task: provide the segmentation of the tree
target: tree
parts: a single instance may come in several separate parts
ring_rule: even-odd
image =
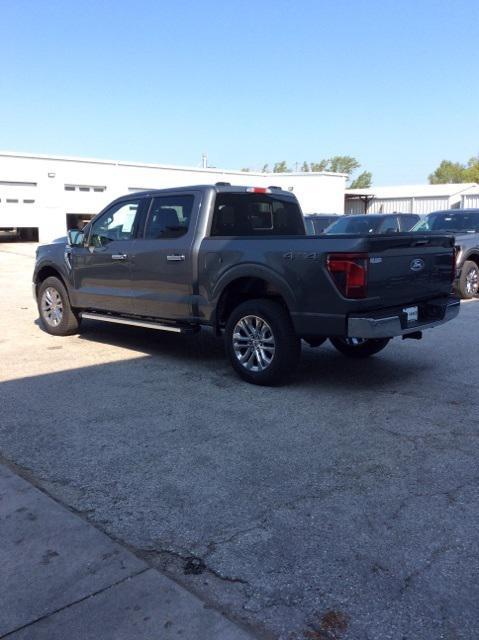
[[[467,168],[465,169],[464,174],[465,182],[472,182],[479,183],[479,156],[476,156],[469,159]]]
[[[351,156],[333,156],[329,158],[322,159],[318,162],[310,162],[304,161],[301,166],[301,172],[322,172],[326,171],[338,173],[345,173],[351,181],[352,175],[361,166],[357,159]],[[366,188],[372,185],[372,172],[365,171],[357,177],[349,186],[355,188]],[[290,172],[291,170],[287,165],[286,161],[282,161],[274,164],[273,169],[273,173],[281,173]],[[268,171],[268,165],[263,166],[263,172]]]
[[[269,166],[267,163],[263,165],[262,172],[265,173],[269,172]]]
[[[334,156],[328,160],[328,170],[332,172],[341,173],[345,173],[349,176],[357,169],[361,166],[359,162],[353,157],[349,156]]]
[[[274,164],[273,171],[275,173],[285,173],[290,171],[288,168],[286,161],[282,161]]]
[[[312,162],[310,165],[310,170],[313,172],[320,172],[328,170],[328,168],[329,160],[325,159],[324,159],[319,162]]]
[[[432,184],[479,182],[479,156],[475,156],[470,158],[466,165],[459,162],[454,162],[447,160],[443,160],[432,174],[429,175],[428,179],[431,185]]]
[[[372,182],[372,172],[364,171],[354,180],[350,183],[349,188],[356,188],[360,189],[369,188]]]
[[[243,168],[242,167],[241,172],[250,172],[250,169],[248,168]]]
[[[457,162],[452,162],[447,160],[443,160],[438,167],[428,178],[430,184],[460,183],[465,181],[465,173],[466,169],[465,165]]]

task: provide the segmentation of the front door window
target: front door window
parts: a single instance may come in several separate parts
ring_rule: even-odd
[[[140,199],[134,201],[122,202],[115,205],[107,211],[97,220],[92,225],[89,244],[94,247],[103,247],[114,241],[131,240],[133,237],[135,220],[140,203]]]

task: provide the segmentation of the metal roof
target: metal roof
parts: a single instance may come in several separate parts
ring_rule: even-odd
[[[404,185],[375,187],[364,189],[346,189],[346,196],[365,196],[374,197],[377,199],[423,197],[450,197],[471,190],[475,191],[479,186],[475,183],[451,183],[447,184]]]
[[[334,176],[346,178],[348,174],[342,173],[325,171],[315,172],[287,172],[281,173],[224,169],[216,167],[197,167],[150,163],[120,160],[104,159],[81,157],[52,155],[28,153],[9,151],[0,151],[0,157],[6,157],[42,160],[98,164],[133,167],[194,172],[206,174],[211,173],[229,175],[242,175],[240,176],[250,175],[254,177],[278,177],[282,176],[295,177],[316,177],[322,175],[331,177]]]

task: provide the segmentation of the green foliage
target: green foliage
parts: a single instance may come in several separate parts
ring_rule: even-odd
[[[285,160],[274,164],[273,171],[275,173],[285,173],[290,171]]]
[[[269,172],[269,166],[267,163],[263,165],[262,172],[265,173]]]
[[[476,156],[469,159],[468,164],[464,172],[465,182],[472,182],[479,183],[479,156]]]
[[[327,159],[323,159],[318,162],[312,162],[309,164],[304,162],[302,171],[309,170],[303,167],[308,167],[311,172],[320,172],[327,171],[339,173],[346,173],[350,180],[353,173],[361,166],[357,159],[351,156],[334,156]],[[349,186],[353,188],[365,188],[371,186],[372,180],[372,173],[365,171],[357,177]]]
[[[460,183],[465,181],[464,176],[466,169],[465,165],[460,163],[443,160],[438,167],[428,178],[430,184]]]
[[[301,172],[322,172],[326,171],[347,174],[350,180],[353,173],[361,166],[357,159],[351,156],[333,156],[330,158],[322,159],[318,162],[310,162],[304,161],[301,166]],[[372,172],[364,171],[349,185],[354,188],[365,188],[371,186],[372,180]],[[273,170],[274,173],[284,173],[292,171],[287,165],[287,161],[282,161],[274,163]],[[266,163],[261,171],[268,172],[270,167]]]
[[[479,183],[479,156],[471,157],[466,165],[459,162],[454,162],[447,160],[443,160],[433,173],[429,175],[428,179],[430,184],[461,183],[465,183],[474,182]]]
[[[325,159],[324,159],[319,162],[314,162],[310,163],[310,170],[313,172],[320,172],[328,170],[328,168],[329,160]]]
[[[360,188],[362,189],[370,187],[372,182],[372,172],[364,171],[354,180],[350,183],[349,188]]]
[[[349,176],[357,169],[360,167],[360,163],[354,158],[350,156],[334,156],[328,160],[329,163],[328,170],[332,172],[345,173]]]

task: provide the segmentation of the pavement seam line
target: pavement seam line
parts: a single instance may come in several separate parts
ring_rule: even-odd
[[[153,570],[199,600],[207,607],[211,609],[237,627],[259,640],[270,637],[260,630],[251,627],[227,612],[220,606],[206,598],[194,589],[187,586],[175,576],[161,570],[147,559],[147,554],[141,553],[145,550],[139,550],[103,530],[99,525],[90,521],[83,512],[78,510],[71,506],[62,502],[41,485],[39,481],[34,477],[32,470],[25,468],[6,457],[0,451],[0,463],[7,467],[13,474],[18,476],[34,488],[64,509],[104,535],[113,542],[138,559],[144,562],[148,566],[139,573],[149,570]],[[242,583],[242,581],[235,578],[229,579],[216,574],[216,578],[229,582],[237,582]],[[9,636],[14,632],[8,632],[8,635],[0,636],[0,640]],[[172,555],[182,556],[173,552]],[[214,570],[209,571],[215,576]],[[25,627],[31,626],[29,622]],[[24,627],[20,627],[17,631]]]
[[[130,579],[132,579],[152,569],[148,566],[137,572],[124,577],[121,579],[103,588],[89,594],[64,606],[50,612],[28,623],[16,628],[4,635],[0,636],[0,640],[2,640],[24,629],[43,621],[60,612],[68,609],[82,602],[107,591],[112,588],[121,584]]]

